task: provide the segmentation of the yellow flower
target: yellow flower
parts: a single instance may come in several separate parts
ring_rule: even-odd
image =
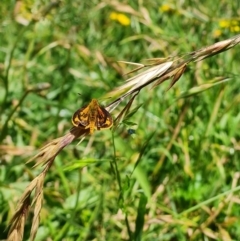
[[[240,32],[240,26],[231,26],[230,29],[231,32]]]
[[[126,15],[122,14],[118,14],[118,19],[117,19],[119,23],[125,26],[131,25],[130,24],[130,20]]]
[[[229,20],[220,20],[219,22],[219,26],[222,28],[229,28],[231,24]]]
[[[130,25],[130,19],[124,14],[113,12],[110,14],[110,19],[113,20],[117,21],[122,25],[126,26]]]
[[[113,20],[117,20],[117,18],[118,14],[116,12],[112,12],[110,15],[110,19]]]
[[[216,38],[220,37],[222,35],[222,31],[220,30],[215,30],[213,33],[213,37]]]
[[[173,9],[170,5],[166,4],[163,4],[160,8],[159,6],[159,11],[164,12],[169,12],[173,11]]]
[[[230,30],[232,32],[240,32],[240,22],[237,20],[231,19],[229,20],[221,20],[219,21],[219,25],[221,28],[225,28]]]

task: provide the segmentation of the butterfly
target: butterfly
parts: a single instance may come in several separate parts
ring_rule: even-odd
[[[92,99],[90,103],[87,105],[79,109],[73,114],[72,119],[72,124],[77,127],[79,127],[85,129],[90,129],[90,134],[94,134],[93,133],[96,128],[98,130],[111,128],[113,124],[113,120],[110,114],[104,107],[100,106],[97,100],[96,99]]]

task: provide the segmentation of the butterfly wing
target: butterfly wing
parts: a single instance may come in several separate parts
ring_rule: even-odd
[[[89,123],[89,108],[90,107],[87,106],[83,107],[79,109],[73,114],[72,118],[72,122],[74,126],[81,127],[86,127]]]
[[[109,112],[103,107],[99,106],[98,110],[98,114],[96,120],[96,126],[98,130],[102,129],[106,129],[112,127],[113,123],[113,120]]]

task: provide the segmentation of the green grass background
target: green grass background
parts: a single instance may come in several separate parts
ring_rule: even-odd
[[[238,188],[240,175],[240,135],[239,50],[238,45],[228,51],[189,66],[188,70],[171,90],[166,92],[169,82],[154,89],[144,88],[135,100],[132,108],[143,104],[130,119],[128,125],[122,123],[113,134],[110,130],[96,132],[78,145],[74,143],[63,150],[57,157],[45,180],[44,199],[40,225],[36,240],[165,240],[240,240],[240,191],[231,192],[234,188]],[[27,0],[19,2],[3,0],[0,7],[0,101],[1,107],[0,138],[0,240],[7,237],[6,227],[26,186],[41,171],[40,167],[32,169],[32,164],[25,164],[32,153],[49,141],[61,136],[71,128],[71,117],[74,112],[93,98],[99,98],[123,83],[127,77],[121,75],[131,70],[131,66],[116,64],[120,60],[139,62],[151,58],[160,58],[184,54],[236,35],[240,28],[240,1],[191,1],[102,1],[64,0],[53,6],[49,1]],[[219,77],[227,77],[231,80],[194,95],[180,98],[194,87],[211,81]],[[127,26],[120,20],[111,18],[111,13],[121,13],[131,21]],[[32,215],[30,212],[25,231],[25,241],[29,236]],[[51,11],[42,19],[39,12],[52,6]],[[123,103],[111,114],[115,115],[124,107]],[[129,134],[128,128],[135,129],[135,134]]]

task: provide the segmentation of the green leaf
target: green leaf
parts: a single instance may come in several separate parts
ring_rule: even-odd
[[[144,223],[144,218],[146,211],[147,197],[143,194],[141,194],[139,203],[138,207],[138,211],[136,220],[135,225],[135,241],[140,241],[141,239]]]

